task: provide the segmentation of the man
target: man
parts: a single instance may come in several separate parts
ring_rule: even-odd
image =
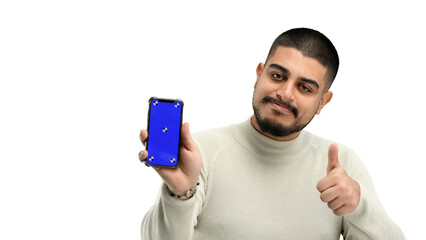
[[[154,168],[164,181],[158,201],[145,216],[142,225],[142,239],[328,239],[339,239],[340,233],[347,239],[404,239],[402,232],[387,216],[375,193],[371,179],[362,163],[352,150],[342,145],[338,145],[302,130],[313,119],[333,97],[329,89],[337,73],[339,62],[338,55],[332,43],[321,33],[312,29],[300,28],[284,32],[274,41],[265,63],[260,63],[257,68],[257,80],[254,87],[253,102],[254,115],[245,122],[227,127],[198,133],[192,139],[187,122],[181,129],[180,165],[179,169]],[[142,162],[147,158],[147,150],[138,154]],[[149,134],[143,129],[140,134],[143,143]]]

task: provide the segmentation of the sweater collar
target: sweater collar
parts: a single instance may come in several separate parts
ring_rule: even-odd
[[[270,138],[260,133],[253,127],[249,117],[249,119],[241,123],[232,126],[232,131],[235,138],[242,146],[250,152],[260,155],[265,156],[271,157],[279,155],[281,157],[284,155],[289,157],[293,157],[303,152],[307,145],[307,132],[303,131],[294,139],[289,141],[278,141]]]

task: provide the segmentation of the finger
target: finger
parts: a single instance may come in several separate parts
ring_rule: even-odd
[[[140,131],[140,135],[139,136],[141,141],[143,145],[146,145],[147,137],[148,139],[148,134],[147,130],[144,129]]]
[[[343,205],[337,209],[333,210],[333,213],[338,216],[342,216],[352,211],[350,207],[351,206]]]
[[[148,155],[148,152],[145,150],[141,150],[143,151],[140,151],[138,155],[139,159],[141,162],[145,162],[146,159]]]
[[[335,168],[339,167],[340,165],[339,161],[338,160],[338,145],[334,143],[330,145],[328,152],[328,159],[327,174],[328,174]]]
[[[185,123],[182,125],[181,132],[181,139],[183,147],[190,151],[196,148],[196,146],[192,138],[189,128],[189,123]]]
[[[143,129],[145,130],[141,130],[140,133],[139,137],[141,142],[144,146],[146,146],[148,135],[148,134],[147,130]]]
[[[340,208],[344,205],[344,200],[341,198],[337,198],[329,202],[327,203],[329,204],[327,204],[330,209],[334,211],[335,210],[339,209]]]
[[[332,187],[327,189],[320,194],[320,200],[326,203],[330,202],[334,200],[338,197],[338,190],[337,192],[336,188]]]
[[[321,193],[325,191],[330,188],[334,187],[336,185],[336,181],[334,177],[330,176],[327,176],[318,181],[317,186],[316,186],[319,192]]]

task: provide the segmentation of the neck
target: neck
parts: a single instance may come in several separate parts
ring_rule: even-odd
[[[289,135],[280,137],[281,136],[275,136],[261,130],[259,125],[258,124],[256,120],[256,117],[253,115],[251,118],[251,123],[252,125],[258,132],[267,137],[277,141],[289,141],[295,139],[298,135],[299,137],[300,131],[296,132]]]

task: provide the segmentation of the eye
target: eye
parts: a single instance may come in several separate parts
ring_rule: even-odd
[[[300,89],[304,92],[308,93],[312,92],[310,88],[308,86],[304,85],[300,85]]]
[[[272,76],[274,80],[280,81],[284,80],[284,77],[281,75],[277,73],[272,73],[271,76]]]

